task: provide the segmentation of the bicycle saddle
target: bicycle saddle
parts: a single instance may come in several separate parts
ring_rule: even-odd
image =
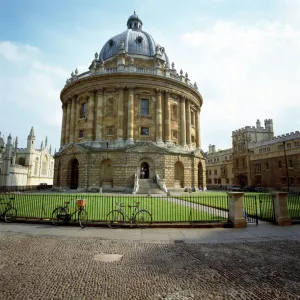
[[[65,202],[66,205],[70,204],[70,202]]]

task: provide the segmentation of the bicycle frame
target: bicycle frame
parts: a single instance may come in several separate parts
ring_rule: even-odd
[[[6,204],[6,206],[2,212],[0,207],[0,210],[1,212],[0,217],[2,218],[9,209],[13,208],[12,203],[12,201],[16,198],[9,198],[9,202],[0,202],[1,205]],[[6,200],[3,198],[1,198],[0,201],[2,200]]]
[[[84,208],[80,206],[81,207],[76,208],[74,212],[69,213],[69,203],[67,204],[63,207],[65,210],[67,214],[66,215],[66,219],[71,220],[74,215],[76,215],[77,212],[77,214]],[[78,219],[78,214],[77,217]]]
[[[116,206],[118,207],[117,211],[118,210],[123,213],[126,219],[130,221],[131,224],[134,220],[134,217],[139,210],[140,210],[139,205],[140,204],[136,205],[128,205],[129,210],[130,208],[131,216],[128,214],[126,212],[123,208],[126,206],[121,204],[123,203],[119,202],[117,204],[116,202]],[[134,208],[134,211],[131,210]]]

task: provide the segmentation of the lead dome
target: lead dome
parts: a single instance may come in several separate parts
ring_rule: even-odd
[[[100,52],[99,59],[103,61],[115,56],[118,54],[120,47],[124,46],[124,52],[130,55],[141,57],[145,56],[149,58],[154,58],[157,53],[161,54],[160,59],[165,62],[167,67],[169,67],[169,60],[164,48],[154,40],[152,36],[148,33],[142,30],[142,26],[143,24],[140,18],[135,13],[131,16],[130,16],[127,22],[127,30],[111,38],[105,43]]]

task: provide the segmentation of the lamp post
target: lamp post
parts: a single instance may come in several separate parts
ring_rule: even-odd
[[[290,192],[289,179],[288,167],[287,162],[286,150],[285,146],[286,142],[284,141],[283,140],[284,154],[285,160],[286,170],[287,182],[288,188],[288,192]]]

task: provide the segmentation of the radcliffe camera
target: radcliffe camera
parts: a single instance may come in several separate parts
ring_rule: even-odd
[[[20,1],[16,3],[3,0],[0,13],[0,93],[1,97],[0,140],[0,299],[140,300],[261,299],[299,299],[300,293],[300,134],[298,90],[300,73],[299,14],[300,4],[296,1],[251,1],[251,7],[242,1],[226,0],[172,2],[153,0],[128,3],[118,0],[113,2],[93,1]]]

